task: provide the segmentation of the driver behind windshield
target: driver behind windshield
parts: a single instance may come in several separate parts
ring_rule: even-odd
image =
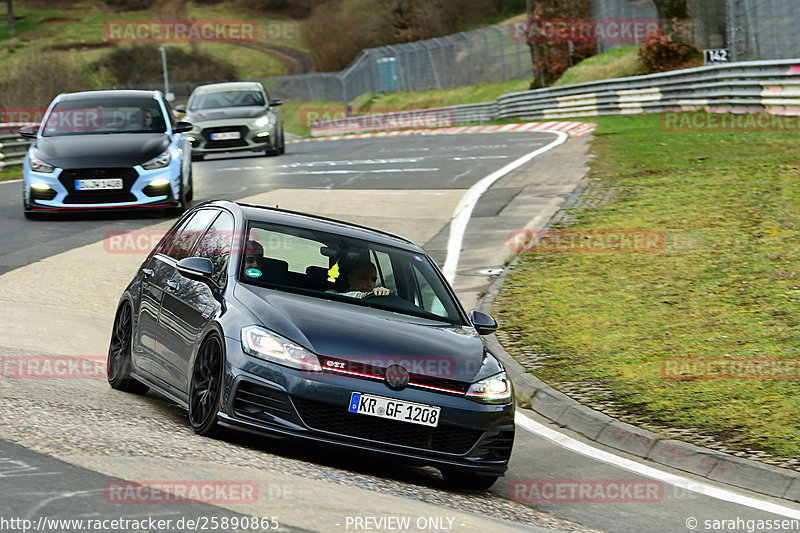
[[[376,287],[377,277],[377,271],[375,265],[368,261],[357,264],[347,275],[346,278],[348,291],[340,294],[346,296],[356,298],[364,298],[370,296],[385,296],[390,294],[390,289],[383,287]]]

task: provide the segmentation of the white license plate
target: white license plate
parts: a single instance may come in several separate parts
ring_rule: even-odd
[[[240,139],[240,132],[236,131],[232,132],[226,132],[214,133],[210,134],[210,138],[212,141],[223,140],[235,140]]]
[[[350,412],[434,427],[438,427],[440,408],[432,406],[365,394],[352,392],[349,408]]]
[[[115,190],[123,188],[123,180],[118,178],[113,179],[91,179],[75,180],[75,191],[92,190]]]

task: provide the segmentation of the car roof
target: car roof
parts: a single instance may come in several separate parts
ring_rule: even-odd
[[[67,101],[91,98],[92,99],[117,98],[138,98],[155,99],[156,91],[134,90],[103,90],[101,91],[86,91],[71,93],[65,93],[61,95],[61,101]]]
[[[331,218],[278,208],[240,202],[222,201],[212,201],[201,205],[223,207],[234,210],[238,207],[241,211],[244,217],[251,221],[258,221],[325,232],[399,248],[420,253],[426,253],[420,246],[410,240],[395,234]]]
[[[238,90],[263,90],[263,86],[257,82],[227,82],[223,83],[211,84],[199,86],[195,88],[194,93],[198,94]]]

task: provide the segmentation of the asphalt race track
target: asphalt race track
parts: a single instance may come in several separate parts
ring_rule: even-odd
[[[434,469],[403,467],[326,448],[236,434],[217,441],[196,436],[187,424],[185,411],[157,395],[133,396],[110,389],[101,373],[117,298],[150,248],[143,243],[173,223],[164,213],[76,214],[31,221],[23,219],[19,181],[0,184],[0,297],[4,311],[0,324],[0,396],[0,531],[17,531],[4,518],[107,519],[111,518],[172,520],[172,528],[141,527],[145,531],[187,530],[175,526],[177,519],[191,520],[260,518],[258,531],[620,531],[713,531],[713,520],[740,520],[744,532],[749,521],[794,519],[797,531],[800,506],[659,467],[661,471],[681,478],[657,479],[568,449],[519,424],[509,472],[487,494],[447,489]],[[467,191],[487,175],[554,141],[549,133],[496,133],[490,134],[389,137],[374,139],[292,143],[284,156],[216,156],[194,164],[195,202],[220,198],[244,200],[353,221],[404,235],[423,245],[442,266],[446,262],[452,215]],[[572,139],[500,178],[479,200],[467,227],[454,284],[468,312],[510,254],[508,243],[515,230],[540,228],[583,179],[588,159],[586,139]],[[195,504],[151,500],[133,505],[115,498],[112,489],[127,480],[208,484],[220,480],[256,491],[256,497],[221,497]],[[8,359],[46,354],[71,357],[98,371],[78,379],[10,379],[5,371]],[[538,499],[523,487],[556,483],[625,488],[621,497],[606,499],[594,496],[566,497],[562,492]],[[114,247],[109,237],[124,230],[148,238]],[[730,491],[721,498],[703,495],[712,486]],[[524,416],[557,430],[531,411],[519,410]],[[218,525],[214,531],[251,530]],[[615,456],[646,463],[615,451]]]

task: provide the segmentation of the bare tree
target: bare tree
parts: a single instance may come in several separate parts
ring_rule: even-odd
[[[13,36],[15,34],[13,10],[12,6],[13,0],[7,0],[7,8],[8,28],[8,32],[9,36]]]

